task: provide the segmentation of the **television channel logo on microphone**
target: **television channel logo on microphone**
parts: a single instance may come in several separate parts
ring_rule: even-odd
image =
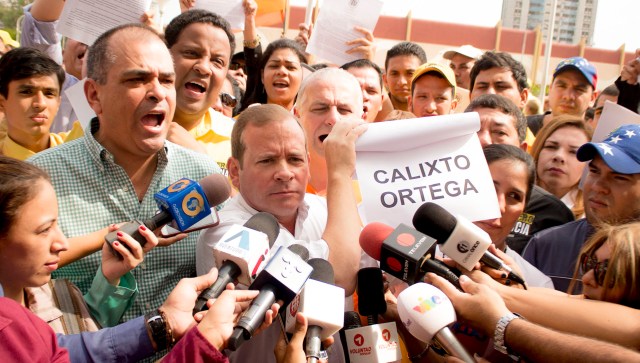
[[[384,241],[380,256],[381,268],[396,277],[411,283],[416,281],[421,276],[420,267],[425,257],[429,254],[436,242],[434,239],[404,224],[400,224]]]
[[[156,193],[154,197],[157,203],[161,209],[169,211],[173,217],[179,230],[184,231],[212,213],[206,197],[202,188],[197,182],[187,178],[183,178],[173,183],[164,189]]]

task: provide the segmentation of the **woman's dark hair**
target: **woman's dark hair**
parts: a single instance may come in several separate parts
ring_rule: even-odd
[[[483,150],[487,163],[490,164],[496,161],[506,160],[522,162],[526,167],[527,171],[527,190],[525,200],[526,204],[529,200],[533,186],[535,182],[536,170],[534,162],[532,157],[521,149],[513,145],[499,144],[491,144],[484,147]]]
[[[0,155],[0,240],[5,238],[19,213],[22,206],[34,198],[38,191],[38,181],[43,180],[50,181],[48,174],[32,164],[5,156]]]
[[[259,78],[255,82],[255,88],[251,91],[248,86],[253,82],[247,78],[247,88],[245,96],[242,101],[241,112],[250,105],[256,103],[267,104],[267,96],[261,75],[265,68],[267,63],[275,51],[282,49],[289,49],[295,53],[299,59],[300,63],[306,64],[308,61],[303,49],[301,48],[300,44],[291,39],[283,38],[274,41],[269,44],[263,54],[260,61],[260,72],[258,73],[248,72],[248,77],[255,76]]]

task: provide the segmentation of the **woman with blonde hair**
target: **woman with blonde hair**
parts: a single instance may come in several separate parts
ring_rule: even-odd
[[[582,218],[584,214],[584,207],[582,193],[578,186],[585,164],[577,160],[576,153],[578,148],[591,140],[592,132],[582,119],[574,116],[564,115],[554,118],[539,131],[531,151],[536,167],[537,177],[536,184],[563,201],[572,211],[576,219]]]
[[[570,292],[574,291],[578,284],[578,276],[582,275],[583,296],[587,299],[599,300],[616,303],[640,310],[640,222],[634,222],[616,226],[608,225],[600,226],[594,234],[582,247],[572,282],[569,288]]]

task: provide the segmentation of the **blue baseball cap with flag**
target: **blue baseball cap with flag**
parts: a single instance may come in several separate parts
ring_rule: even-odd
[[[557,66],[553,74],[553,79],[562,72],[568,69],[574,69],[579,71],[587,80],[592,86],[595,91],[597,83],[597,71],[595,67],[586,59],[582,57],[572,57],[562,60]]]
[[[640,173],[640,125],[634,124],[629,125],[624,125],[611,132],[603,142],[590,142],[583,145],[577,150],[577,159],[580,161],[590,161],[598,154],[603,160],[613,171],[623,174],[636,174]]]

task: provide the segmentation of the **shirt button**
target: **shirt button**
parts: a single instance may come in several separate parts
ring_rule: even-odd
[[[146,264],[143,262],[139,264],[139,267],[142,269],[146,269]]]

